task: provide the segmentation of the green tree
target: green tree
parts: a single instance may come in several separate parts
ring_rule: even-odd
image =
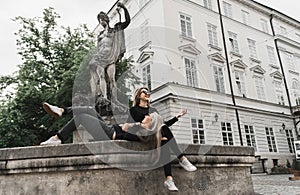
[[[37,17],[32,19],[28,19],[21,17],[16,17],[15,21],[20,23],[22,27],[16,34],[19,38],[17,39],[18,53],[22,58],[22,62],[16,75],[12,76],[4,76],[0,78],[0,89],[4,89],[9,86],[14,86],[15,93],[6,95],[6,97],[2,97],[0,117],[0,147],[8,147],[32,145],[38,144],[42,140],[48,137],[59,129],[69,118],[56,120],[45,114],[41,107],[42,101],[48,101],[54,104],[65,105],[71,105],[73,82],[77,71],[84,58],[93,47],[92,34],[84,24],[73,30],[69,27],[59,27],[57,21],[60,17],[52,8],[44,9],[43,17]]]
[[[18,37],[17,41],[18,53],[22,58],[22,62],[17,73],[11,76],[0,76],[0,89],[2,92],[2,96],[0,100],[0,147],[10,147],[36,145],[57,132],[70,118],[64,117],[57,120],[45,113],[41,106],[43,101],[47,101],[59,105],[72,105],[72,93],[75,81],[79,81],[79,87],[89,91],[88,81],[89,73],[88,62],[94,50],[93,35],[88,29],[86,25],[82,25],[75,29],[68,27],[62,27],[58,26],[57,21],[60,17],[51,7],[43,11],[43,16],[30,19],[22,17],[16,17],[15,21],[20,23],[22,27],[16,34]],[[118,86],[118,97],[130,92],[129,88],[135,88],[135,84],[139,84],[139,79],[130,71],[133,67],[130,59],[124,59],[117,64],[116,80],[122,80],[121,85]],[[4,92],[8,88],[13,88],[15,92],[11,93]],[[82,84],[80,78],[84,81]]]

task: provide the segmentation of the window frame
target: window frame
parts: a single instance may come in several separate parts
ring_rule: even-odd
[[[196,59],[191,57],[186,56],[182,59],[184,60],[184,64],[186,76],[187,86],[196,87],[200,86],[199,85],[198,80],[197,66],[196,62],[197,63]],[[188,61],[188,65],[187,63]]]
[[[230,48],[232,52],[239,54],[240,50],[239,52],[238,38],[238,35],[236,33],[229,31],[228,30],[228,35],[231,48]]]
[[[221,131],[222,141],[223,145],[234,145],[234,137],[231,125],[231,123],[227,122],[221,122]],[[223,138],[226,138],[226,142],[228,142],[228,144],[225,144],[225,139]],[[229,123],[230,130],[228,130],[228,125]]]
[[[234,73],[235,83],[237,87],[238,91],[239,96],[240,95],[242,95],[246,96],[246,90],[247,92],[246,87],[245,76],[245,72],[240,70],[235,70]],[[237,80],[237,73],[240,79],[241,78],[243,79],[241,80],[242,79]],[[240,88],[237,82],[238,80],[240,84]]]
[[[181,35],[185,37],[192,38],[193,38],[192,25],[192,17],[186,14],[182,13],[179,14],[180,22]]]
[[[221,93],[225,93],[225,79],[223,67],[219,65],[215,64],[213,64],[213,77],[215,82],[216,90],[216,91]],[[217,70],[217,75],[216,73]]]
[[[206,143],[205,128],[205,124],[203,119],[197,118],[191,118],[190,122],[191,124],[192,139],[192,143],[195,144],[204,144]],[[195,136],[197,136],[196,139],[197,137],[196,141],[194,138],[195,138]],[[202,121],[200,124],[199,121]],[[192,125],[195,124],[195,126]],[[193,132],[197,131],[196,132],[196,133]],[[194,120],[195,122],[192,121]]]
[[[223,1],[223,6],[224,16],[226,16],[230,18],[233,18],[232,5],[230,3]]]
[[[245,123],[244,128],[246,141],[248,146],[254,147],[255,151],[257,151],[257,146],[255,134],[255,130],[253,126],[254,125],[250,125],[246,124]],[[248,141],[247,136],[249,136],[249,138],[250,144]],[[249,132],[246,131],[249,130]],[[252,129],[252,133],[251,131]]]
[[[274,152],[274,153],[276,152],[277,154],[278,151],[274,132],[273,127],[265,127],[265,130],[267,142],[268,146],[269,152]]]
[[[218,43],[217,30],[217,26],[210,23],[207,23],[208,36],[209,44],[213,46],[218,47]]]
[[[256,42],[255,40],[249,38],[247,39],[248,45],[249,50],[250,58],[257,59],[258,59],[257,53]]]
[[[264,77],[256,76],[254,76],[255,87],[256,91],[257,97],[259,100],[265,100],[266,98],[265,87],[263,79],[264,81]]]
[[[149,63],[145,64],[142,68],[142,80],[144,85],[147,86],[150,91],[151,91],[152,87],[152,83],[151,68],[151,63]]]

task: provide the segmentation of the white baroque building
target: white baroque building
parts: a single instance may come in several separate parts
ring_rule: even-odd
[[[254,146],[257,163],[252,170],[266,172],[275,166],[282,165],[286,166],[287,160],[292,164],[295,154],[293,143],[299,136],[297,124],[299,119],[295,114],[300,101],[300,25],[299,21],[268,7],[251,0],[125,0],[125,4],[129,11],[132,19],[130,26],[125,31],[127,51],[125,56],[134,60],[135,72],[152,91],[152,105],[157,108],[165,118],[170,118],[183,109],[187,109],[189,113],[172,127],[174,134],[179,143],[221,145]],[[116,23],[121,19],[116,10],[116,3],[109,11],[112,23]]]

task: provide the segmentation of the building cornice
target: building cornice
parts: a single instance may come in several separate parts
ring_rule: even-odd
[[[237,109],[241,111],[249,111],[254,112],[260,114],[265,114],[280,117],[293,118],[292,114],[288,114],[281,112],[276,112],[270,111],[254,108],[247,107],[239,105],[234,106],[233,104],[222,103],[220,102],[215,101],[189,97],[182,95],[175,94],[171,92],[155,99],[153,99],[151,103],[155,104],[157,102],[162,102],[168,100],[168,99],[179,100],[189,101],[189,102],[205,104],[214,106],[218,106],[222,107],[227,108]],[[152,90],[152,94],[161,90],[165,88],[179,87],[182,88],[196,90],[202,92],[208,92],[212,94],[219,94],[218,92],[212,91],[206,89],[194,88],[184,85],[179,84],[177,83],[169,82],[167,83],[162,85]],[[263,101],[254,99],[241,97],[239,96],[235,96],[236,99],[244,100],[255,103],[264,105],[273,106],[284,109],[289,109],[288,106],[279,105],[277,104]],[[226,96],[231,97],[231,95],[227,94],[223,94]]]

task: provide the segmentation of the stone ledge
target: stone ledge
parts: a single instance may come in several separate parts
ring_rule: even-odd
[[[139,151],[146,151],[150,148],[145,144],[138,142],[118,140],[116,141],[111,141],[91,142],[71,144],[65,144],[54,146],[34,146],[26,147],[10,148],[0,149],[0,162],[6,160],[29,159],[39,158],[56,157],[83,156],[97,154],[116,154],[123,153],[125,148],[131,152]],[[224,156],[254,156],[254,149],[251,147],[229,146],[203,145],[199,145],[179,144],[179,148],[185,149],[184,153],[188,155],[197,155]],[[120,146],[120,148],[116,148],[116,146]]]
[[[117,141],[104,141],[100,142],[94,142],[71,144],[65,144],[54,146],[45,146],[2,149],[0,149],[0,174],[11,174],[31,172],[46,172],[56,170],[64,171],[71,170],[98,169],[103,169],[115,167],[129,169],[142,169],[151,166],[150,154],[147,150],[148,146],[142,143],[137,142]],[[194,163],[199,167],[227,167],[242,166],[251,167],[255,159],[253,148],[247,147],[201,145],[194,145],[180,144],[179,147],[187,149],[183,152],[193,164]],[[173,156],[173,164],[178,165],[178,160]]]
[[[120,194],[163,194],[169,194],[169,191],[163,186],[164,176],[162,167],[149,168],[148,157],[146,151],[148,147],[144,144],[136,142],[118,141],[105,141],[101,142],[94,142],[71,144],[66,144],[55,146],[44,146],[0,149],[0,188],[3,194],[23,195],[54,194],[62,195],[85,194],[99,194],[103,195]],[[198,169],[196,172],[186,172],[178,165],[178,161],[174,160],[172,165],[173,175],[180,194],[216,194],[220,195],[235,194],[254,194],[250,170],[251,165],[254,161],[254,149],[249,147],[227,146],[192,145],[180,144],[180,147],[187,149],[183,152]]]

